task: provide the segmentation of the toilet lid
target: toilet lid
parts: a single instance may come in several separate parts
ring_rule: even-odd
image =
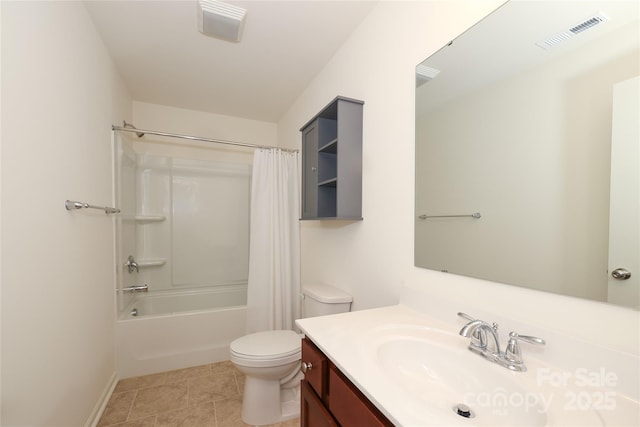
[[[234,340],[230,345],[231,351],[236,354],[251,358],[271,358],[282,357],[295,354],[301,352],[301,339],[299,335],[292,331],[288,330],[275,330],[250,334]]]

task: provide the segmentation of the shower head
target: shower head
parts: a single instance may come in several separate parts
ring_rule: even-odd
[[[137,129],[134,125],[131,124],[126,122],[127,121],[123,121],[123,126],[124,128]],[[141,132],[136,132],[136,134],[138,137],[139,138],[143,137],[145,134]]]

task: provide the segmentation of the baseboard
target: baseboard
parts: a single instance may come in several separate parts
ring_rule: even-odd
[[[87,420],[84,425],[84,427],[96,427],[103,413],[116,386],[118,381],[118,377],[115,371],[108,382],[103,392]]]

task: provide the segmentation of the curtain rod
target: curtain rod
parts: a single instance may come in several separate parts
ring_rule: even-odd
[[[161,136],[185,139],[195,141],[199,141],[211,143],[216,143],[243,147],[265,149],[279,149],[288,152],[299,152],[299,149],[292,149],[246,143],[231,141],[201,137],[163,132],[140,129],[132,128],[128,128],[112,125],[112,131],[122,131],[147,134]]]

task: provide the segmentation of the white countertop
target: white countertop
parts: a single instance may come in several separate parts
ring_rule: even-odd
[[[542,362],[543,356],[536,352],[537,359],[523,350],[527,372],[512,372],[467,350],[468,339],[457,334],[464,321],[457,323],[446,323],[405,305],[401,305],[299,320],[295,323],[359,389],[397,426],[458,425],[496,425],[496,420],[504,419],[503,425],[595,426],[640,425],[639,401],[627,398],[614,387],[607,387],[607,376],[611,374],[604,368],[600,371],[589,370],[568,372]],[[501,378],[499,384],[513,384],[515,388],[508,390],[489,386],[484,396],[463,396],[456,402],[450,400],[449,390],[441,395],[430,394],[426,382],[399,380],[397,373],[405,367],[382,363],[377,350],[379,344],[390,337],[418,334],[425,337],[436,329],[448,350],[455,352],[456,364],[461,359],[466,368],[472,365],[479,379]],[[496,408],[484,403],[482,398],[495,398],[496,394],[506,398],[511,406],[518,406],[516,411],[509,409],[517,417],[496,418]],[[470,406],[478,415],[474,418],[464,418],[456,414],[452,408],[456,403],[466,403],[470,398],[475,399]],[[435,379],[438,383],[435,389],[444,390],[442,379]],[[529,405],[530,399],[537,400],[537,405]],[[451,318],[457,320],[454,312]]]

